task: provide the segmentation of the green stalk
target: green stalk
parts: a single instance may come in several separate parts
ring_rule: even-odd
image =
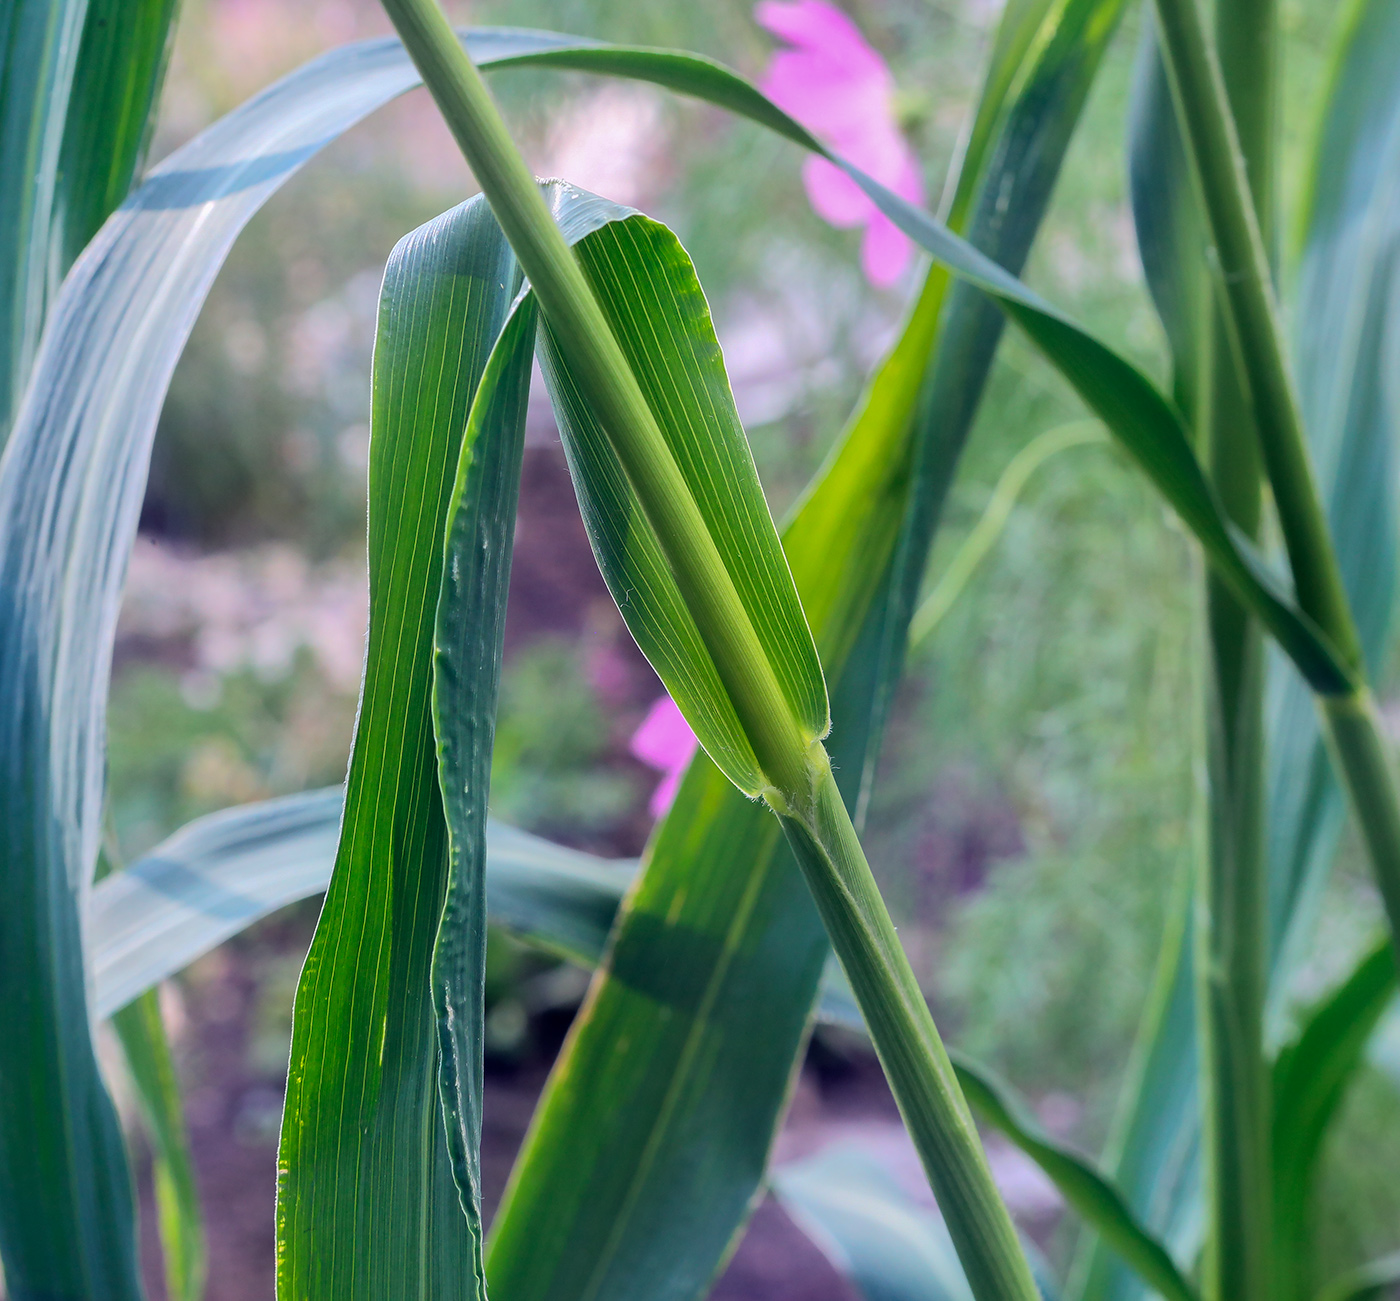
[[[1214,243],[1228,338],[1243,374],[1299,602],[1359,676],[1363,666],[1359,640],[1324,515],[1285,354],[1264,240],[1251,198],[1237,131],[1229,110],[1221,69],[1205,34],[1197,0],[1156,0],[1164,52],[1176,104]],[[1393,940],[1400,954],[1400,795],[1372,702],[1364,686],[1345,696],[1323,698],[1320,704],[1386,907]]]
[[[1270,1080],[1263,1039],[1267,960],[1267,891],[1264,825],[1263,641],[1260,627],[1212,570],[1205,577],[1208,643],[1208,833],[1196,910],[1202,1120],[1209,1224],[1202,1276],[1205,1301],[1267,1301],[1273,1241],[1270,1147]],[[1275,0],[1234,0],[1216,6],[1216,29],[1223,82],[1264,241],[1272,230],[1275,115]],[[1231,522],[1254,541],[1259,540],[1263,503],[1258,434],[1223,303],[1209,300],[1199,418],[1212,481]]]
[[[1163,46],[1176,104],[1214,242],[1227,324],[1245,378],[1301,607],[1332,640],[1349,665],[1361,666],[1360,647],[1315,481],[1299,408],[1287,364],[1266,249],[1250,192],[1246,170],[1220,67],[1203,28],[1198,0],[1156,0]]]
[[[995,1187],[972,1119],[839,794],[821,740],[804,735],[789,707],[716,546],[610,327],[513,143],[486,86],[434,0],[383,0],[386,9],[465,155],[534,289],[545,320],[580,381],[641,502],[769,784],[763,791],[796,851],[848,974],[978,1301],[1036,1301],[1037,1291],[1008,1213]]]

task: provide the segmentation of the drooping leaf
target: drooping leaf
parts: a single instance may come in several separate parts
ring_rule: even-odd
[[[1084,1158],[1048,1135],[1015,1095],[984,1068],[966,1058],[954,1054],[954,1064],[963,1091],[973,1109],[986,1122],[1005,1135],[1048,1175],[1069,1204],[1139,1275],[1149,1287],[1172,1301],[1197,1301],[1197,1295],[1162,1244],[1140,1222],[1118,1188]]]
[[[22,446],[0,466],[0,496],[19,505],[7,515],[21,525],[4,539],[7,652],[15,663],[47,664],[45,686],[10,691],[6,700],[63,699],[73,703],[71,723],[43,736],[8,748],[24,826],[37,816],[73,831],[66,848],[41,851],[13,842],[6,860],[22,878],[82,883],[94,854],[102,708],[116,602],[143,485],[149,438],[171,368],[196,310],[229,244],[248,217],[315,149],[379,103],[417,82],[396,42],[368,42],[325,57],[271,88],[170,159],[99,237],[100,246],[70,279],[24,415],[19,422]],[[569,38],[517,33],[475,34],[472,51],[482,62],[536,59],[643,77],[735,107],[810,147],[804,134],[742,81],[704,61],[656,52],[607,50]],[[875,197],[921,242],[977,275],[987,271],[937,226],[878,190]],[[1070,327],[1028,309],[1067,355],[1121,380],[1123,375]],[[1330,656],[1290,624],[1288,609],[1274,619],[1293,640],[1294,653],[1314,653],[1313,672],[1324,682]],[[1130,382],[1167,440],[1167,479],[1176,464],[1169,409]],[[56,764],[63,774],[49,794],[23,786]],[[65,583],[80,584],[90,598],[58,600]],[[35,1102],[50,1117],[66,1110],[51,1094]],[[40,515],[58,526],[41,535],[28,528],[28,519]],[[85,1043],[73,1080],[92,1076]],[[77,503],[97,503],[75,528]],[[75,902],[57,895],[60,911],[78,913]],[[1250,568],[1225,546],[1226,563]],[[25,1045],[36,1036],[11,1025]],[[42,963],[28,963],[26,973],[44,972]],[[998,282],[1014,298],[1020,289]],[[1099,396],[1113,397],[1113,382]]]
[[[1165,1297],[1181,1301],[1196,1301],[1196,1293],[1161,1242],[1142,1223],[1113,1181],[1073,1148],[1049,1135],[1015,1092],[988,1069],[951,1047],[948,1053],[967,1102],[981,1121],[998,1131],[1035,1162],[1053,1182],[1069,1206],[1111,1246],[1116,1258]],[[829,972],[819,1006],[821,1019],[857,1031],[865,1030],[861,1014],[844,976],[836,970]]]
[[[1300,263],[1293,289],[1294,356],[1305,421],[1337,553],[1367,660],[1373,670],[1383,663],[1392,616],[1395,528],[1393,415],[1385,395],[1398,337],[1389,315],[1397,242],[1394,162],[1400,149],[1400,98],[1388,69],[1400,38],[1394,6],[1360,0],[1345,15],[1298,225]],[[1267,848],[1270,897],[1271,997],[1276,1011],[1286,997],[1292,972],[1308,944],[1345,813],[1345,800],[1319,730],[1312,693],[1280,656],[1270,660]],[[1136,214],[1148,278],[1177,355],[1179,384],[1194,347],[1190,324],[1201,304],[1175,303],[1169,293],[1189,282],[1170,273],[1174,258],[1185,258],[1200,241],[1180,200],[1186,173],[1159,65],[1141,88],[1134,178],[1142,186]],[[1194,1022],[1174,1017],[1173,1052],[1160,1052],[1149,1074],[1123,1154],[1147,1180],[1140,1185],[1119,1170],[1136,1208],[1159,1230],[1187,1242],[1192,1237],[1194,1170],[1183,1187],[1178,1166],[1135,1158],[1148,1150],[1190,1152],[1196,1147],[1195,1081],[1181,1066],[1195,1051]],[[1175,987],[1184,988],[1190,955],[1186,945]],[[1090,1290],[1087,1298],[1121,1294]]]
[[[1391,383],[1400,354],[1400,326],[1393,306],[1400,238],[1400,92],[1389,70],[1400,44],[1400,13],[1382,0],[1361,0],[1345,12],[1298,223],[1300,250],[1292,297],[1293,351],[1304,417],[1333,540],[1369,670],[1383,672],[1393,619],[1397,541],[1396,418]],[[1309,942],[1345,811],[1345,799],[1332,768],[1311,701],[1283,664],[1271,665],[1269,822],[1270,908],[1276,999],[1285,993],[1287,971]]]
[[[555,217],[570,239],[733,579],[791,707],[810,740],[826,734],[829,719],[824,679],[733,401],[705,298],[684,251],[665,227],[561,184],[551,189]],[[747,794],[758,795],[766,783],[738,718],[634,489],[545,326],[541,331],[541,357],[585,520],[601,569],[628,627],[717,766]]]
[[[400,240],[385,271],[374,356],[369,479],[370,614],[364,683],[351,756],[336,864],[297,990],[287,1091],[280,1142],[277,1216],[279,1293],[328,1301],[422,1295],[483,1296],[479,1229],[463,1211],[453,1177],[475,1158],[444,1130],[438,1095],[439,1043],[435,1005],[445,979],[463,1000],[485,957],[479,881],[470,861],[473,808],[484,804],[485,790],[468,792],[456,767],[452,917],[458,929],[446,974],[429,978],[449,883],[448,841],[432,716],[435,613],[444,572],[443,533],[457,482],[458,518],[474,512],[461,498],[481,490],[486,545],[500,554],[510,542],[524,425],[520,385],[528,382],[528,361],[494,377],[514,419],[475,428],[460,484],[457,469],[473,398],[516,292],[519,272],[488,205],[478,197]],[[469,555],[453,554],[445,654],[476,654],[453,675],[459,692],[479,673],[492,709],[505,593],[501,582],[472,585],[481,576]],[[494,656],[464,642],[462,619],[478,619]],[[448,754],[472,756],[471,739],[454,735]],[[463,1088],[471,1089],[470,1062],[454,1062]]]
[[[104,878],[92,891],[87,918],[95,1016],[103,1019],[253,923],[294,902],[323,892],[331,876],[342,813],[344,792],[338,787],[236,807],[194,820],[122,872]],[[487,826],[486,875],[490,918],[529,943],[586,966],[599,961],[617,905],[637,869],[634,860],[604,860],[557,845],[499,822]]]

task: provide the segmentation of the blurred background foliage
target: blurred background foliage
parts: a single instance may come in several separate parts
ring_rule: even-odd
[[[871,855],[918,971],[953,1042],[990,1062],[1046,1106],[1046,1119],[1092,1151],[1102,1142],[1154,962],[1168,900],[1192,853],[1194,564],[1184,539],[1138,474],[1105,442],[1060,453],[1035,475],[997,545],[949,616],[911,658],[869,818]],[[181,361],[161,423],[118,647],[109,756],[115,830],[129,857],[201,811],[342,779],[353,721],[364,630],[364,517],[370,358],[379,276],[396,239],[475,189],[425,93],[417,91],[334,144],[256,218],[228,261]],[[517,71],[492,80],[535,168],[652,212],[676,228],[699,269],[775,515],[790,504],[844,422],[914,283],[879,293],[860,278],[855,235],[827,228],[806,205],[796,151],[721,114],[638,87]],[[654,775],[627,754],[627,740],[660,689],[623,630],[589,556],[546,403],[531,408],[492,802],[497,816],[595,852],[634,855],[644,847]],[[1027,274],[1029,281],[1163,377],[1165,349],[1142,284],[1125,197],[1124,123],[1139,14],[1131,14],[1102,69]],[[374,0],[185,0],[153,155],[155,159],[271,80],[331,45],[388,31]],[[975,93],[996,0],[865,0],[845,6],[893,66],[903,119],[935,198]],[[757,76],[771,47],[744,3],[615,5],[599,0],[483,0],[448,6],[459,22],[529,25],[705,51]],[[1012,333],[1004,342],[932,563],[935,577],[978,517],[1005,462],[1036,433],[1083,413],[1046,365]],[[1390,1244],[1398,1153],[1381,1150],[1369,1136],[1400,1131],[1395,1084],[1379,1066],[1354,1093],[1332,1148],[1328,1254],[1344,1264]],[[234,943],[248,1018],[244,1067],[275,1082],[285,1061],[291,990],[315,909],[301,909]],[[491,1053],[499,1064],[558,1044],[531,1026],[576,1004],[582,981],[497,940],[491,958]],[[1284,201],[1295,193],[1336,7],[1328,0],[1285,0]],[[1348,844],[1328,903],[1326,951],[1344,953],[1360,938],[1369,887]],[[231,959],[214,955],[184,981],[196,1007]],[[253,1135],[281,1104],[253,1097]],[[1323,952],[1309,977],[1321,985],[1336,969]]]

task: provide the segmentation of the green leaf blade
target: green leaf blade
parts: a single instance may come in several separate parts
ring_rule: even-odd
[[[375,354],[370,470],[370,622],[365,681],[352,756],[336,867],[297,992],[287,1098],[279,1153],[278,1288],[296,1297],[344,1298],[453,1293],[478,1285],[480,1245],[460,1207],[438,1101],[437,1026],[429,973],[448,883],[448,830],[443,811],[430,706],[434,628],[443,563],[442,538],[471,400],[514,294],[515,262],[484,201],[477,199],[401,240],[386,271]]]
[[[555,182],[550,189],[552,207],[595,293],[720,552],[793,715],[809,741],[825,734],[829,725],[825,684],[809,630],[768,510],[734,405],[705,299],[684,250],[664,226]],[[606,579],[634,636],[714,760],[743,791],[756,796],[765,786],[764,776],[640,502],[586,399],[580,379],[569,370],[547,326],[542,331],[542,363],[556,406],[582,509]]]

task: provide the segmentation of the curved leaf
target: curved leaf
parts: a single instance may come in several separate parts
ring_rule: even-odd
[[[453,1174],[470,1174],[476,1135],[465,1152],[457,1127],[445,1134],[438,1099],[439,1044],[435,999],[479,1000],[484,937],[479,874],[470,860],[473,812],[454,761],[454,833],[451,869],[432,718],[435,610],[444,571],[443,540],[462,448],[468,449],[458,494],[483,492],[490,550],[508,557],[524,427],[520,386],[528,381],[529,355],[506,351],[507,373],[496,375],[511,418],[467,429],[470,406],[515,294],[519,274],[513,255],[486,202],[477,197],[400,240],[386,268],[374,354],[369,480],[370,613],[365,675],[351,756],[337,861],[296,994],[289,1073],[278,1160],[278,1291],[299,1298],[347,1299],[447,1294],[483,1297],[479,1217],[470,1191],[460,1206]],[[469,556],[456,555],[443,628],[451,646],[475,658],[454,682],[472,693],[460,702],[438,698],[438,710],[482,709],[489,742],[508,560],[488,559],[495,569],[486,583]],[[429,975],[450,882],[452,916],[460,930],[445,973]],[[461,621],[474,616],[493,655],[463,641]],[[453,1057],[456,1077],[471,1091],[471,1063]],[[454,736],[446,743],[455,762],[459,742],[472,760],[471,738]],[[459,501],[457,520],[474,513]]]
[[[86,924],[92,968],[94,1014],[103,1019],[245,928],[287,905],[323,892],[331,876],[343,807],[343,790],[337,787],[239,806],[194,820],[125,870],[102,879],[92,890]],[[637,871],[634,860],[604,860],[554,844],[500,822],[487,822],[486,876],[490,917],[529,943],[586,966],[599,962],[618,902]]]
[[[1400,47],[1400,13],[1382,0],[1363,0],[1350,6],[1337,49],[1299,225],[1301,250],[1291,315],[1300,400],[1336,551],[1369,670],[1376,675],[1384,666],[1394,611],[1396,534],[1396,420],[1392,385],[1400,344],[1393,304],[1400,234],[1400,89],[1390,71]],[[1280,665],[1274,665],[1270,714],[1270,904],[1275,964],[1291,964],[1308,941],[1345,813],[1345,802],[1308,696]]]
[[[1173,1301],[1197,1301],[1197,1294],[1178,1269],[1167,1250],[1141,1223],[1120,1191],[1087,1160],[1047,1134],[1019,1099],[987,1070],[963,1056],[952,1054],[959,1081],[970,1105],[983,1120],[1002,1133],[1037,1164],[1055,1184],[1067,1202],[1157,1292]]]
[[[1280,1266],[1307,1274],[1316,1165],[1325,1134],[1363,1060],[1368,1040],[1396,993],[1396,965],[1392,942],[1385,936],[1365,952],[1348,978],[1310,1009],[1297,1035],[1280,1051],[1273,1071],[1273,1191]]]
[[[1301,257],[1292,316],[1298,383],[1312,451],[1340,564],[1367,661],[1373,670],[1383,663],[1393,611],[1395,538],[1394,419],[1387,393],[1398,335],[1389,317],[1397,247],[1396,159],[1400,144],[1400,96],[1390,72],[1400,36],[1395,6],[1364,0],[1351,6],[1343,25],[1298,229]],[[1271,1000],[1277,1017],[1293,971],[1308,943],[1345,814],[1345,800],[1320,731],[1312,693],[1276,655],[1270,664],[1267,846],[1270,896]],[[1185,176],[1185,165],[1160,64],[1142,88],[1134,177],[1143,185],[1136,213],[1150,283],[1180,362],[1192,353],[1191,315],[1200,305],[1176,304],[1162,292],[1187,282],[1165,274],[1172,256],[1187,256],[1201,239],[1193,213],[1177,213],[1169,198],[1185,190],[1164,175]],[[1181,1067],[1194,1050],[1194,1027],[1188,1015],[1177,1020],[1177,1056],[1163,1056],[1146,1078],[1161,1085],[1149,1103],[1144,1095],[1125,1157],[1141,1147],[1185,1152],[1195,1147],[1194,1081]],[[1175,1170],[1154,1191],[1150,1177],[1133,1203],[1162,1232],[1189,1232],[1191,1198],[1168,1192],[1183,1187]],[[1170,1167],[1146,1159],[1137,1168],[1167,1176]],[[1167,1103],[1160,1095],[1170,1077],[1182,1082]],[[1187,945],[1176,985],[1180,988],[1191,956]],[[1154,251],[1163,251],[1162,274],[1153,274]]]

